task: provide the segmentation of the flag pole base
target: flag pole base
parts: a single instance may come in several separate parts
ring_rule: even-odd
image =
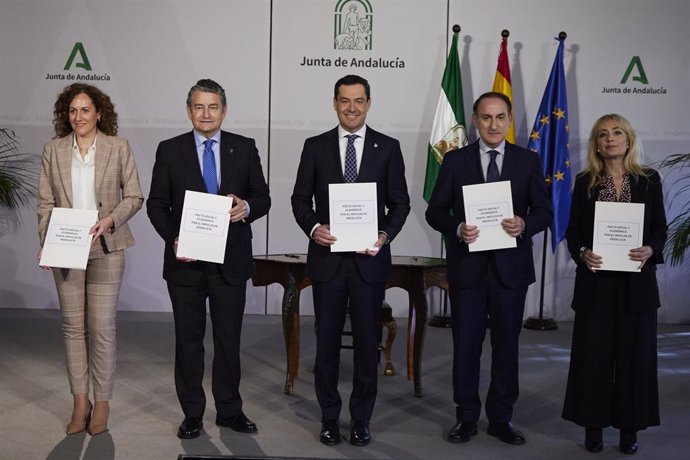
[[[429,319],[427,325],[432,327],[447,328],[451,327],[451,321],[450,317],[446,316],[435,315]]]
[[[523,328],[531,330],[550,331],[559,329],[556,323],[552,318],[545,318],[529,317],[524,323]]]

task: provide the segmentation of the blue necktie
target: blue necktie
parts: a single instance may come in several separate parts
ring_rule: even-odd
[[[496,182],[500,180],[500,175],[497,164],[496,160],[496,156],[500,153],[495,150],[491,150],[488,152],[490,155],[490,161],[487,170],[486,178],[486,182]]]
[[[354,135],[346,135],[347,139],[347,142],[345,160],[344,176],[345,182],[350,183],[355,182],[357,175],[356,152],[354,144],[356,138],[360,136],[352,134]]]
[[[218,190],[216,166],[214,153],[212,147],[215,141],[214,139],[209,139],[204,142],[205,147],[203,155],[203,169],[202,173],[204,181],[206,185],[207,192],[211,194],[217,194]]]

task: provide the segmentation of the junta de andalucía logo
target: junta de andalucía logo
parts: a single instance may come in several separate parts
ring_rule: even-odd
[[[345,50],[371,50],[373,39],[373,11],[369,0],[340,0],[336,3],[334,18],[334,49]]]
[[[663,86],[655,87],[651,85],[640,56],[632,56],[624,72],[620,81],[620,86],[603,87],[601,93],[618,94],[640,94],[663,95],[667,94],[667,90]]]
[[[107,74],[103,74],[91,73],[93,69],[85,47],[83,42],[75,42],[65,62],[63,72],[47,73],[45,78],[46,80],[91,81],[110,81],[111,77]]]

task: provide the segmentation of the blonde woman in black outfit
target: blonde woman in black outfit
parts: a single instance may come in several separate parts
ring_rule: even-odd
[[[594,125],[589,139],[587,167],[578,174],[575,184],[569,225],[566,235],[569,251],[577,266],[572,307],[575,311],[570,368],[562,417],[585,427],[585,448],[592,453],[603,449],[602,429],[611,426],[620,430],[619,447],[624,454],[634,454],[638,449],[637,432],[660,424],[658,397],[656,337],[657,311],[660,305],[656,275],[656,265],[663,262],[662,252],[666,238],[666,224],[660,175],[655,170],[640,165],[636,133],[627,120],[618,114],[603,115]],[[595,201],[645,203],[642,246],[629,251],[629,257],[640,264],[641,272],[599,271],[603,258],[592,251]]]

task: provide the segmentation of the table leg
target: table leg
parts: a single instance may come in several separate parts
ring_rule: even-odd
[[[425,329],[428,313],[428,307],[424,290],[423,288],[417,288],[411,295],[413,298],[413,306],[415,313],[414,346],[413,351],[413,367],[414,393],[415,397],[422,397],[421,365],[423,345],[425,334]]]
[[[384,353],[386,361],[384,371],[384,376],[395,376],[395,369],[392,364],[392,360],[391,356],[392,352],[392,345],[396,336],[397,330],[397,323],[395,319],[391,317],[389,321],[383,322],[383,324],[387,329],[387,335],[385,348]]]
[[[287,358],[287,369],[284,393],[289,395],[293,394],[294,388],[294,379],[298,375],[300,346],[299,341],[300,333],[299,310],[299,297],[300,293],[297,287],[297,283],[293,275],[289,274],[288,284],[284,288],[282,311],[283,329]]]
[[[414,337],[416,328],[415,325],[415,316],[414,299],[411,293],[408,290],[408,300],[409,308],[408,315],[407,342],[407,380],[413,379],[414,358]]]

